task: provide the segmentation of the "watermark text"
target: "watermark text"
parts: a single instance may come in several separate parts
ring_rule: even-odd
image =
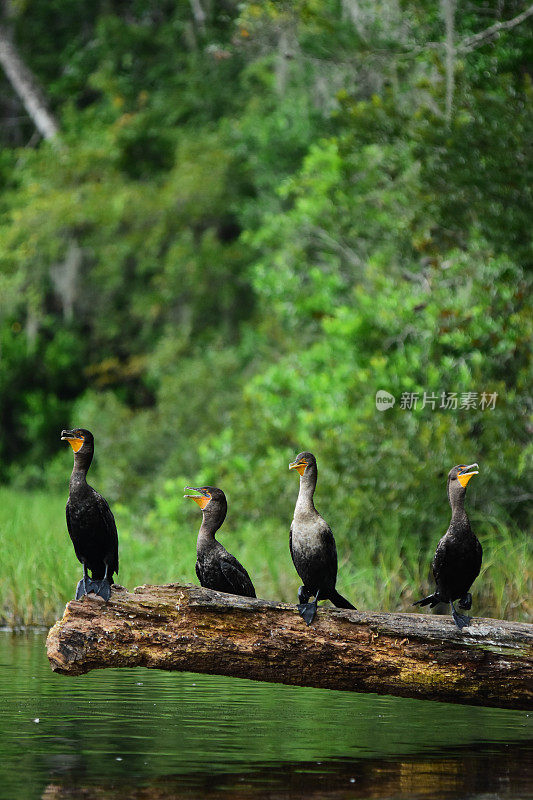
[[[479,410],[483,411],[494,410],[498,396],[498,392],[450,392],[446,391],[430,392],[400,392],[398,405],[401,410],[408,411],[428,408],[433,411],[440,410],[446,411],[465,410]],[[376,393],[375,400],[376,408],[382,412],[395,406],[397,397],[385,390],[380,390]]]

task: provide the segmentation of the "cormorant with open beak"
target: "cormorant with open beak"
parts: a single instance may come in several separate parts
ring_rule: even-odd
[[[194,491],[200,495],[183,495],[194,500],[202,510],[203,518],[197,538],[197,550],[196,573],[202,587],[214,590],[246,597],[256,597],[255,589],[246,570],[234,556],[227,551],[215,537],[215,533],[221,526],[226,516],[227,510],[227,501],[224,492],[216,487],[206,486],[198,488],[185,487],[185,491]]]
[[[317,464],[314,455],[309,452],[301,452],[289,466],[289,469],[296,469],[300,475],[300,487],[290,531],[290,538],[289,542],[291,555],[295,568],[303,582],[298,591],[298,611],[309,626],[316,615],[318,600],[329,599],[337,608],[356,609],[353,605],[336,591],[337,563],[337,554],[335,540],[330,527],[315,509],[313,498],[317,480]],[[308,602],[311,595],[315,598],[313,602]]]
[[[453,618],[459,629],[469,625],[471,618],[456,611],[454,601],[458,599],[460,609],[469,610],[472,604],[472,597],[469,590],[480,571],[482,560],[482,546],[472,530],[464,506],[464,502],[467,485],[472,476],[478,474],[478,463],[467,465],[460,465],[453,467],[448,476],[447,485],[448,498],[452,509],[452,518],[446,534],[439,541],[432,563],[432,569],[436,584],[436,591],[431,595],[413,604],[423,606],[428,605],[432,608],[441,602],[450,604]]]
[[[88,593],[95,593],[107,601],[110,597],[114,573],[118,573],[119,566],[118,555],[118,537],[114,517],[106,500],[88,484],[86,478],[94,453],[94,438],[90,431],[80,428],[69,430],[62,430],[61,439],[69,442],[74,453],[74,465],[69,484],[69,495],[66,507],[66,518],[68,530],[77,557],[83,566],[83,578],[79,581],[76,591],[76,601]],[[91,578],[87,573],[91,569]]]

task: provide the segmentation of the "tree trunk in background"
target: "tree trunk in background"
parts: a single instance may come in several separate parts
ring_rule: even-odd
[[[75,239],[71,239],[63,262],[55,265],[50,269],[50,276],[56,293],[62,305],[64,319],[68,322],[72,320],[74,315],[74,309],[79,283],[79,278],[83,260],[82,251]]]
[[[234,596],[197,587],[172,584],[164,586],[142,586],[130,593],[117,586],[109,603],[93,596],[68,603],[63,618],[50,630],[46,650],[53,670],[68,675],[79,675],[98,668],[143,666],[153,668],[216,674],[296,685],[395,695],[414,698],[509,708],[533,709],[533,625],[475,618],[470,627],[460,632],[449,617],[420,614],[359,613],[321,608],[312,626],[307,628],[297,611],[296,606]]]
[[[199,0],[190,0],[190,4],[194,19],[196,24],[201,31],[205,30],[206,15]]]
[[[455,22],[456,0],[441,0],[441,7],[444,20],[446,33],[445,48],[446,80],[446,90],[445,115],[446,123],[450,124],[452,116],[455,84],[455,78],[454,74],[455,66]]]
[[[46,139],[53,139],[59,132],[59,126],[47,107],[44,97],[33,74],[21,59],[5,27],[0,24],[0,62],[6,75],[41,135]]]
[[[20,57],[6,27],[0,24],[0,63],[13,88],[41,136],[46,140],[54,140],[58,143],[59,125],[48,108],[44,95],[33,74]],[[82,259],[82,252],[74,237],[71,237],[64,263],[51,268],[50,272],[63,306],[63,313],[66,320],[72,319],[79,275]],[[27,314],[25,328],[28,350],[32,350],[36,343],[42,316],[42,309],[29,303],[27,307]]]
[[[285,94],[287,82],[289,66],[289,59],[290,55],[289,50],[289,39],[287,31],[283,26],[279,32],[278,45],[278,51],[276,61],[275,73],[276,75],[276,88],[279,95],[284,96]]]

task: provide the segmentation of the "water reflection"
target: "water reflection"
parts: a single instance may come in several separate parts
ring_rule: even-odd
[[[533,755],[533,744],[524,744],[481,746],[466,752],[451,750],[447,754],[416,756],[399,759],[336,759],[324,762],[292,762],[280,764],[264,764],[249,772],[243,764],[241,770],[225,774],[197,773],[193,777],[171,776],[155,779],[145,786],[133,782],[105,782],[98,784],[79,782],[76,775],[49,784],[42,796],[43,800],[122,800],[126,798],[133,800],[200,800],[205,797],[214,800],[269,800],[289,798],[293,800],[376,798],[422,798],[426,800],[460,798],[491,800],[498,798],[531,798],[533,794],[533,780],[530,766]]]
[[[45,656],[43,636],[16,637],[0,633],[0,788],[5,798],[144,798],[286,798],[362,798],[512,798],[533,797],[530,765],[533,753],[531,719],[524,713],[258,683],[229,678],[142,670],[108,670],[73,679],[51,673]]]

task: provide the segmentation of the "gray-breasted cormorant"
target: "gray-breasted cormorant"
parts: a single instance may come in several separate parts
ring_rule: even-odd
[[[453,602],[458,599],[460,608],[468,611],[473,603],[469,589],[480,571],[482,560],[482,546],[472,530],[464,506],[466,487],[472,476],[478,473],[478,463],[468,465],[460,465],[453,467],[448,476],[447,485],[448,498],[452,509],[452,518],[447,531],[438,543],[432,563],[432,569],[436,584],[436,591],[431,595],[418,601],[413,605],[428,606],[432,608],[441,602],[450,604],[453,618],[459,629],[469,625],[471,618],[456,611]]]
[[[66,507],[66,518],[68,530],[77,557],[83,566],[83,578],[79,581],[76,591],[76,600],[92,592],[100,596],[105,600],[109,600],[114,573],[118,573],[119,566],[118,555],[118,537],[114,517],[106,500],[87,483],[86,476],[92,461],[94,450],[94,438],[90,431],[80,428],[69,430],[62,430],[61,439],[69,442],[74,453],[74,465],[69,484],[69,495]],[[87,570],[91,570],[91,579]]]
[[[329,599],[337,608],[356,609],[353,605],[336,591],[337,559],[335,539],[329,526],[316,510],[313,501],[313,497],[317,481],[317,466],[315,456],[309,452],[301,452],[289,466],[289,469],[296,469],[300,475],[300,487],[290,531],[290,538],[289,542],[291,555],[294,565],[303,583],[298,592],[298,611],[309,626],[315,617],[318,600]],[[315,599],[313,603],[308,602],[312,595]]]
[[[256,597],[255,589],[246,570],[234,556],[228,552],[220,542],[215,538],[215,534],[224,521],[227,511],[227,501],[224,492],[216,487],[206,486],[198,488],[185,486],[185,490],[198,492],[200,496],[184,495],[194,500],[202,508],[203,518],[197,540],[197,550],[196,573],[202,587],[214,590],[246,597]]]

